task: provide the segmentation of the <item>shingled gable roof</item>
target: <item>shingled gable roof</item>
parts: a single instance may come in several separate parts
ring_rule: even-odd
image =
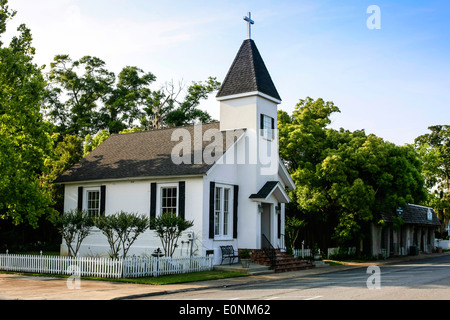
[[[249,199],[264,199],[268,197],[268,196],[272,191],[278,183],[278,181],[267,181],[263,187],[258,191],[258,193],[250,195]]]
[[[239,94],[258,91],[271,97],[281,101],[281,99],[277,91],[269,73],[259,52],[253,40],[251,39],[246,39],[242,44],[216,96],[217,98]]]
[[[411,204],[407,204],[407,205],[403,210],[401,217],[406,224],[412,224],[426,226],[440,226],[439,220],[435,211],[431,208],[423,206]],[[392,216],[399,216],[396,214],[390,214],[381,214],[382,218],[387,222],[393,222]],[[430,210],[432,215],[431,214],[432,219],[428,221],[428,210]]]
[[[286,192],[281,186],[278,181],[267,181],[261,189],[255,194],[252,194],[248,197],[254,201],[262,201],[266,200],[273,192],[278,201],[284,203],[290,202],[290,199]]]
[[[220,147],[220,142],[213,138],[209,141],[203,141],[203,133],[211,129],[220,130],[219,122],[201,125],[202,133],[194,132],[194,126],[189,126],[124,134],[116,134],[111,136],[85,157],[55,180],[56,183],[102,180],[109,180],[131,178],[169,176],[203,175],[212,167],[213,163],[207,163],[202,159],[201,163],[194,163],[194,152],[202,155],[206,147],[211,148],[216,146]],[[186,129],[191,138],[191,164],[175,164],[170,157],[174,147],[184,140],[171,141],[172,133],[177,129]],[[223,134],[222,146],[224,150],[229,147],[243,134],[245,130],[233,130]],[[224,152],[218,152],[213,156],[216,161]]]

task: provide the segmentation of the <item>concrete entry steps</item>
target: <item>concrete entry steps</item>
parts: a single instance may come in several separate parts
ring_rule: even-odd
[[[215,270],[226,270],[246,273],[250,275],[257,275],[282,272],[310,269],[316,267],[315,265],[294,257],[283,252],[276,248],[276,265],[273,269],[271,266],[270,259],[266,255],[263,250],[251,250],[251,261],[249,268],[243,268],[241,263],[225,264],[219,265],[214,267]]]

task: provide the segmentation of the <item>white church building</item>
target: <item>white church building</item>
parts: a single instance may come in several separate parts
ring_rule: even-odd
[[[55,182],[64,185],[64,210],[76,209],[87,210],[92,216],[113,214],[120,211],[137,213],[150,217],[155,217],[165,212],[171,211],[188,220],[193,220],[194,225],[180,238],[175,256],[214,254],[216,265],[221,262],[220,246],[231,245],[237,250],[242,248],[261,249],[263,239],[267,239],[274,247],[284,249],[284,239],[285,203],[290,201],[286,191],[296,188],[278,153],[277,106],[281,100],[262,58],[253,40],[249,37],[242,44],[216,96],[220,110],[220,121],[206,124],[113,135],[71,168],[62,174]],[[101,231],[95,229],[82,243],[79,255],[107,255],[110,247]],[[154,230],[148,230],[134,242],[129,254],[149,255],[162,245]],[[60,251],[65,252],[63,243]]]

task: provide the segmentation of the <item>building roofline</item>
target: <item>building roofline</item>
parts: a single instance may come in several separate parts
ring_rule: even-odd
[[[82,184],[93,183],[120,182],[132,181],[145,180],[154,180],[180,178],[180,179],[187,178],[191,178],[202,177],[207,174],[195,174],[187,175],[175,175],[153,176],[138,176],[134,177],[112,178],[101,179],[89,180],[70,181],[62,182],[56,182],[53,184],[62,185],[73,185]]]
[[[277,104],[281,104],[281,100],[279,99],[277,99],[271,96],[266,94],[259,91],[250,91],[252,92],[247,92],[230,95],[217,97],[216,98],[217,101],[221,101],[235,99],[241,98],[249,96],[254,96],[254,95],[262,97],[273,102]]]

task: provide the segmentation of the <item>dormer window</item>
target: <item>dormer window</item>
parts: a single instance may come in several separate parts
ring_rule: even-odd
[[[273,138],[274,132],[273,134],[274,126],[274,118],[271,117],[263,114],[261,114],[261,120],[260,118],[261,123],[260,124],[261,134],[264,138],[268,140],[272,140]]]

